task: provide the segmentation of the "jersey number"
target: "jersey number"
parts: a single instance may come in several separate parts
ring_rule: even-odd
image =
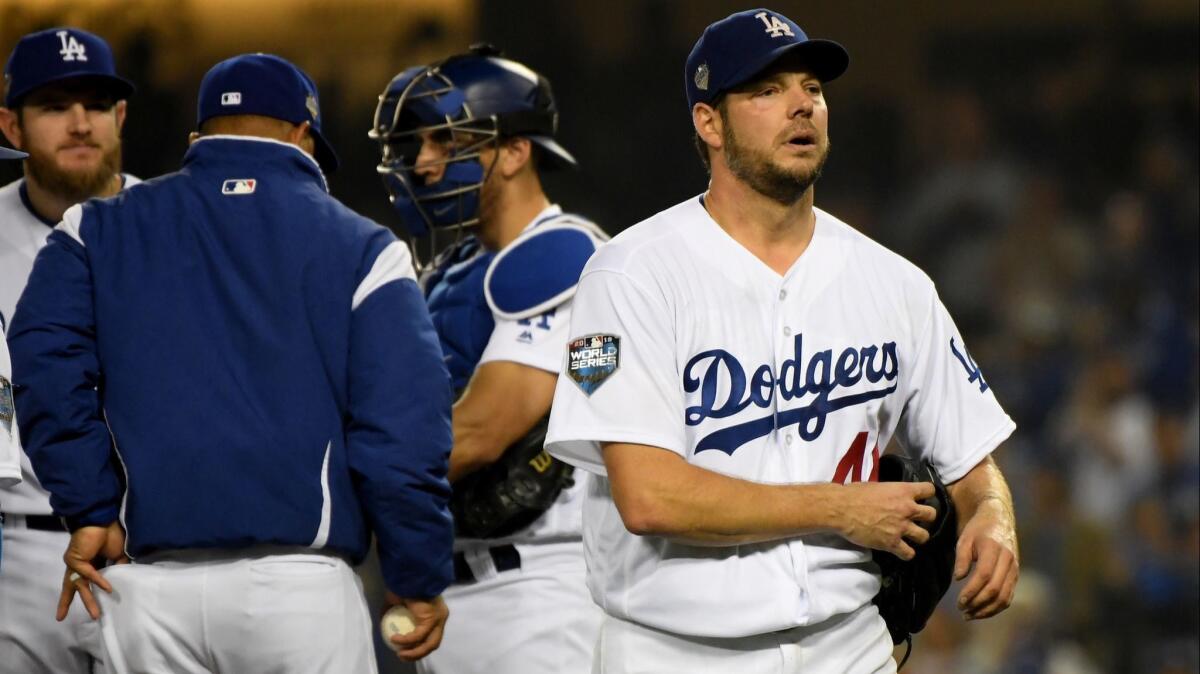
[[[537,317],[539,320],[535,327],[545,330],[550,330],[550,319],[555,316],[555,309],[551,309]],[[524,326],[529,326],[533,323],[531,319],[520,319],[517,324]]]
[[[849,449],[839,462],[832,481],[837,484],[845,484],[862,481],[863,466],[866,456],[867,432],[860,432],[855,438]],[[867,481],[878,481],[878,465],[880,456],[879,447],[876,443],[871,450],[871,468]]]

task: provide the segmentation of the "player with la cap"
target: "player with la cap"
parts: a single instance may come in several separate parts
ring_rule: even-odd
[[[13,146],[27,152],[23,177],[0,189],[0,323],[10,322],[39,250],[68,207],[93,197],[111,196],[139,180],[121,173],[121,131],[133,85],[116,73],[112,51],[101,37],[76,28],[56,27],[22,36],[6,62],[4,99],[0,111],[0,130]],[[0,574],[0,662],[15,672],[92,672],[101,656],[94,624],[78,612],[61,625],[44,607],[54,604],[61,588],[61,555],[69,537],[60,520],[52,515],[48,495],[22,456],[24,482],[15,486],[0,486],[0,504],[6,520],[3,536],[8,555]]]
[[[205,74],[198,93],[197,126],[180,170],[127,190],[116,198],[89,201],[68,210],[39,255],[9,332],[22,442],[70,532],[57,617],[65,617],[76,592],[100,627],[109,666],[118,674],[172,672],[374,672],[371,619],[354,565],[365,559],[373,535],[390,603],[406,606],[416,618],[415,630],[393,641],[402,658],[419,658],[438,646],[447,611],[439,595],[452,578],[452,522],[447,506],[451,389],[442,354],[405,245],[386,229],[352,212],[329,194],[325,176],[338,160],[324,136],[317,89],[304,71],[276,55],[244,54],[218,63]]]
[[[378,169],[416,249],[436,250],[438,235],[454,237],[422,275],[423,286],[459,398],[453,410],[454,443],[450,471],[456,527],[455,582],[445,593],[452,615],[442,648],[417,665],[423,673],[559,674],[589,671],[600,615],[585,590],[579,505],[586,476],[545,455],[542,445],[576,283],[584,264],[604,235],[595,225],[552,204],[542,189],[541,171],[575,167],[575,159],[554,139],[558,111],[546,78],[484,44],[436,64],[410,68],[396,76],[381,95],[371,136],[381,143],[383,157]]]
[[[968,619],[986,618],[1008,607],[1018,573],[1011,495],[990,453],[1014,430],[970,355],[927,275],[814,204],[814,188],[829,150],[829,114],[824,85],[845,72],[849,57],[838,43],[809,39],[797,24],[777,12],[755,8],[709,25],[686,60],[685,83],[690,116],[711,179],[707,191],[625,230],[595,254],[581,278],[547,440],[549,452],[597,475],[584,503],[590,589],[607,614],[596,656],[596,672],[761,673],[851,674],[895,672],[891,637],[872,600],[881,586],[873,548],[907,559],[930,535],[921,525],[934,520],[932,483],[876,482],[879,453],[894,438],[907,453],[930,460],[949,485],[961,528],[954,574],[966,580],[957,604]]]

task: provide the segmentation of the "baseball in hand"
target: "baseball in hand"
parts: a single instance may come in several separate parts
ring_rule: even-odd
[[[390,636],[405,635],[413,631],[416,627],[413,615],[407,608],[401,605],[391,607],[383,616],[380,625],[381,633],[385,643],[394,650],[398,650],[400,647],[391,642]]]

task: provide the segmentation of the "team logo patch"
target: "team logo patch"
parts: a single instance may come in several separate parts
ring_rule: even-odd
[[[614,335],[596,334],[575,339],[568,344],[568,376],[589,396],[617,370],[619,365],[619,350],[620,338]]]
[[[696,86],[699,90],[706,91],[709,85],[709,69],[706,63],[701,63],[697,68],[693,78]]]
[[[11,432],[15,409],[13,401],[12,387],[10,382],[2,376],[0,376],[0,426],[2,426],[5,432]]]
[[[319,116],[319,110],[317,101],[314,95],[309,94],[306,97],[305,105],[313,120],[316,120]]]
[[[222,195],[246,195],[255,193],[257,183],[256,179],[229,179],[224,181],[222,188]]]

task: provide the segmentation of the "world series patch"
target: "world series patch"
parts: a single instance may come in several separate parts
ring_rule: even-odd
[[[568,344],[568,376],[589,396],[617,370],[619,365],[619,350],[620,338],[614,335],[596,334],[575,339]]]
[[[0,426],[3,426],[4,432],[11,432],[15,409],[13,401],[12,387],[10,382],[4,377],[0,375]]]

